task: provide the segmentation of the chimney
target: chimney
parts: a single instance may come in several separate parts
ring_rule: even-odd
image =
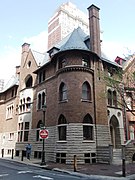
[[[22,50],[21,63],[21,67],[19,68],[23,67],[29,52],[29,50],[30,44],[26,43],[25,42],[22,46]]]
[[[22,46],[22,53],[30,51],[29,50],[30,44],[26,43],[25,42]]]
[[[92,4],[89,8],[88,6],[89,18],[89,22],[90,38],[90,45],[91,51],[95,53],[100,57],[101,55],[101,51],[100,36],[100,31],[99,16],[99,11],[100,9],[94,5]]]

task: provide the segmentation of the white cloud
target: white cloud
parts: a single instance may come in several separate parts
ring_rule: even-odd
[[[134,46],[135,48],[135,45],[133,44],[124,43],[113,41],[115,42],[109,41],[103,41],[102,44],[102,50],[106,56],[107,56],[109,60],[114,61],[117,56],[119,56],[123,58],[124,58],[130,54],[134,53],[135,51]]]
[[[14,75],[16,70],[15,69],[16,66],[20,64],[20,51],[18,47],[18,49],[13,47],[9,47],[5,49],[7,50],[2,54],[0,54],[0,65],[1,63],[0,70],[0,79],[4,79],[6,83],[9,80],[12,75]]]
[[[48,36],[48,32],[46,31],[45,31],[41,32],[41,33],[37,35],[32,37],[27,37],[29,38],[25,37],[24,40],[24,42],[29,43],[31,48],[37,51],[41,52],[45,52],[47,50]]]

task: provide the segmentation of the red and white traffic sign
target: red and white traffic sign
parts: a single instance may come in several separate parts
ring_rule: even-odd
[[[45,139],[48,138],[48,130],[44,129],[39,131],[41,132],[39,133],[41,138]]]

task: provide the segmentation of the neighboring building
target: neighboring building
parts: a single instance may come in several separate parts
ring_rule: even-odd
[[[13,77],[12,77],[5,87],[0,93],[0,144],[1,154],[2,152],[7,155],[11,155],[12,149],[15,149],[15,144],[17,141],[17,121],[16,108],[17,104],[18,86],[18,80],[17,76]]]
[[[22,46],[22,51],[21,64],[16,69],[16,75],[14,81],[0,93],[0,146],[5,155],[11,154],[12,149],[15,149],[15,156],[25,156],[25,146],[28,142],[32,144],[32,157],[41,159],[43,143],[39,136],[40,129],[43,125],[43,120],[45,120],[45,126],[49,131],[49,137],[45,141],[45,157],[46,161],[51,161],[61,163],[72,163],[74,155],[77,155],[77,159],[78,163],[92,163],[101,162],[110,163],[112,156],[110,146],[114,149],[120,149],[125,140],[124,127],[122,111],[123,109],[119,103],[121,100],[115,88],[108,85],[105,80],[105,76],[114,77],[119,80],[115,71],[115,69],[121,70],[123,67],[115,62],[112,62],[102,57],[101,48],[99,14],[99,8],[93,5],[88,8],[89,14],[89,26],[91,37],[87,34],[79,27],[75,29],[67,36],[58,43],[48,50],[47,54],[42,54],[38,52],[31,50],[29,44],[25,43]],[[45,112],[43,108],[45,104],[47,107]]]
[[[0,93],[0,124],[1,122],[0,129],[0,145],[1,149],[4,149],[4,155],[11,155],[12,150],[16,148],[16,154],[18,154],[18,151],[16,143],[19,142],[23,144],[18,148],[25,149],[25,145],[28,141],[28,139],[29,133],[31,129],[32,117],[33,92],[33,88],[35,84],[36,75],[32,73],[44,62],[45,55],[30,49],[29,48],[30,45],[26,43],[25,42],[22,46],[22,52],[21,65],[16,67],[16,73],[15,77],[13,76]]]
[[[48,26],[48,49],[52,48],[53,46],[59,42],[76,28],[78,27],[78,26],[82,28],[87,35],[89,32],[88,20],[88,16],[84,13],[78,9],[77,8],[75,5],[70,2],[68,2],[63,4],[57,9],[57,10],[50,20],[49,19]]]
[[[127,138],[131,140],[134,140],[135,138],[135,54],[134,56],[130,58],[130,59],[126,61],[123,67],[124,73],[124,88],[125,100],[126,104],[125,107],[127,114],[126,112],[127,132],[127,136],[128,134]]]

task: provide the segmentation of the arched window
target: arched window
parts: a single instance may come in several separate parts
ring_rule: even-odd
[[[41,94],[38,94],[38,109],[41,109]]]
[[[66,140],[66,135],[67,123],[66,118],[62,115],[61,114],[58,120],[58,136],[59,140]]]
[[[27,97],[26,107],[27,111],[30,111],[31,105],[31,98],[29,97]]]
[[[42,109],[44,104],[45,106],[45,92],[43,92],[42,95]]]
[[[59,90],[59,100],[62,101],[67,100],[67,88],[65,83],[61,83]]]
[[[32,87],[33,80],[32,76],[29,75],[29,77],[28,75],[25,81],[26,87]]]
[[[112,106],[112,91],[109,89],[107,94],[108,98],[108,105]]]
[[[41,126],[43,126],[42,120],[39,120],[37,124],[36,139],[36,141],[43,140],[39,138],[39,134]]]
[[[116,91],[113,91],[113,104],[116,108],[117,106],[117,96]]]
[[[82,86],[82,99],[87,100],[91,100],[91,88],[88,82],[84,82]]]
[[[83,122],[83,139],[86,140],[93,140],[93,122],[92,117],[88,114],[84,117]]]

